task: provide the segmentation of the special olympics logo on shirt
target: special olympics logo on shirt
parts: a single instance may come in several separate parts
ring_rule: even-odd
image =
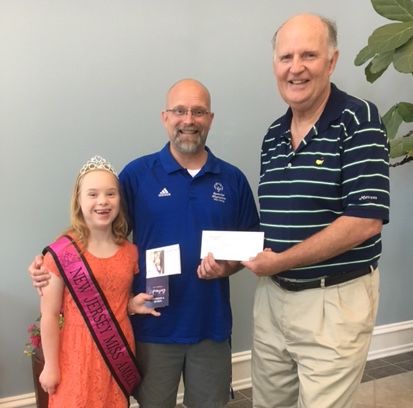
[[[212,194],[212,199],[215,201],[222,202],[220,203],[225,203],[226,199],[225,194],[221,192],[224,190],[224,186],[219,182],[215,182],[213,187],[215,191]]]
[[[224,187],[223,186],[220,182],[216,182],[214,185],[215,192],[216,190],[219,194],[222,190],[223,192]]]

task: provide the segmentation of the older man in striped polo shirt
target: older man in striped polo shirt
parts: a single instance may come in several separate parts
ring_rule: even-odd
[[[314,14],[303,14],[292,17],[279,28],[273,38],[274,55],[273,66],[280,94],[289,106],[288,112],[271,125],[263,140],[259,192],[261,227],[265,233],[266,249],[244,265],[260,277],[254,303],[253,388],[254,408],[280,407],[335,408],[352,407],[354,394],[361,379],[374,326],[378,303],[379,273],[377,267],[381,252],[381,228],[389,219],[388,143],[385,130],[376,107],[372,103],[346,94],[329,81],[338,59],[336,26],[330,21]]]

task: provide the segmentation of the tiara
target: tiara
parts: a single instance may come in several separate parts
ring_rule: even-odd
[[[109,162],[104,158],[98,155],[96,155],[87,161],[82,167],[79,173],[79,176],[82,176],[87,173],[94,170],[105,170],[112,173],[113,174],[117,177],[118,177],[116,170],[112,167],[111,163]]]

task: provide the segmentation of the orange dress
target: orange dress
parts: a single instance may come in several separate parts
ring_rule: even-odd
[[[116,381],[112,376],[95,343],[78,308],[66,287],[65,286],[63,300],[64,324],[60,334],[59,362],[61,375],[61,381],[55,394],[49,396],[49,408],[117,408],[128,407],[129,403]],[[132,285],[133,276],[137,271],[137,261],[138,255],[136,246],[126,241],[113,256],[106,258],[98,258],[86,251],[84,255],[92,270],[133,352],[135,351],[133,332],[127,312],[127,305]],[[51,255],[47,252],[44,262],[45,266],[56,275],[61,276]]]

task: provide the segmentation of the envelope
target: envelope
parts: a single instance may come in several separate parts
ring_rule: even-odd
[[[210,251],[216,260],[221,260],[244,261],[256,256],[259,252],[263,251],[264,241],[264,232],[240,231],[227,231],[206,230],[202,231],[201,258],[205,258]]]

